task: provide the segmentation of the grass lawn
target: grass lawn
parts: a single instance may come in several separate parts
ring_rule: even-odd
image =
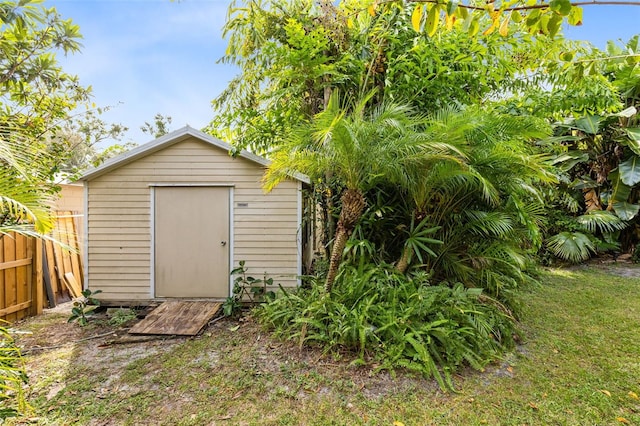
[[[456,378],[457,393],[442,393],[433,381],[404,375],[374,374],[367,368],[349,366],[348,360],[325,357],[315,351],[298,349],[294,344],[275,341],[250,320],[241,322],[221,321],[209,326],[201,336],[191,339],[182,338],[123,343],[113,336],[76,341],[111,330],[98,320],[83,328],[65,323],[67,314],[48,314],[17,325],[18,331],[33,330],[33,335],[20,335],[19,342],[27,351],[27,366],[31,376],[28,394],[34,412],[20,424],[140,425],[145,424],[186,425],[332,425],[360,424],[383,425],[609,425],[640,424],[640,268],[630,266],[582,267],[569,270],[550,270],[542,277],[542,284],[523,293],[526,306],[523,321],[524,342],[517,350],[483,372],[463,371]]]

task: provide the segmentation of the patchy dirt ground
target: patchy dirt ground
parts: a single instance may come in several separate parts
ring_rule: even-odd
[[[586,264],[574,266],[575,269],[584,269],[591,267],[599,269],[609,274],[614,275],[633,278],[640,278],[640,264],[633,263],[630,259],[630,255],[623,255],[616,258],[608,257],[593,259]]]
[[[332,424],[332,415],[337,412],[341,419],[353,419],[354,424],[364,424],[373,409],[378,413],[378,424],[393,424],[395,406],[405,400],[428,401],[428,405],[419,409],[455,418],[455,406],[479,402],[478,395],[497,384],[508,386],[517,382],[518,364],[531,357],[526,345],[482,373],[467,371],[461,373],[460,381],[480,384],[471,386],[471,393],[459,397],[443,393],[433,381],[404,374],[374,373],[371,367],[356,367],[345,357],[324,355],[318,351],[298,348],[295,342],[283,342],[272,338],[251,320],[213,319],[200,335],[192,338],[132,336],[126,332],[138,320],[114,321],[117,311],[101,312],[94,316],[85,328],[68,322],[71,306],[66,304],[14,325],[13,329],[19,346],[23,349],[30,379],[26,394],[34,409],[30,416],[20,420],[18,424],[69,425],[130,425],[297,424]],[[603,259],[575,269],[597,268],[609,274],[640,278],[640,266],[628,262]],[[314,419],[308,423],[300,423],[299,418]],[[463,424],[452,420],[449,424]]]
[[[27,396],[40,407],[40,416],[43,410],[56,416],[72,400],[98,401],[95,414],[83,412],[78,418],[78,424],[113,425],[124,424],[122,414],[110,419],[105,419],[100,408],[101,403],[116,405],[130,417],[141,403],[138,398],[152,394],[158,407],[150,417],[139,419],[130,424],[161,424],[171,414],[187,412],[198,402],[197,389],[185,391],[181,388],[189,386],[183,375],[191,376],[191,386],[200,384],[203,392],[208,392],[202,382],[212,378],[206,374],[215,370],[222,380],[215,388],[227,386],[235,392],[231,399],[244,397],[243,387],[264,389],[299,402],[313,397],[331,395],[336,385],[374,400],[418,388],[437,394],[441,392],[435,381],[384,372],[374,374],[371,368],[353,367],[348,360],[327,356],[318,351],[298,348],[294,343],[279,341],[271,338],[249,318],[239,321],[222,318],[213,319],[197,337],[132,336],[126,332],[137,320],[132,320],[118,327],[109,324],[109,316],[105,311],[94,315],[86,327],[67,322],[71,306],[67,304],[45,312],[42,316],[28,319],[15,325],[16,340],[23,351],[30,380]],[[225,412],[218,417],[223,420],[235,414]],[[43,422],[43,417],[35,416],[32,421]],[[65,413],[63,424],[70,421]],[[75,410],[84,411],[87,407],[81,406]],[[88,424],[85,416],[94,417]],[[230,383],[224,385],[225,375]],[[245,384],[244,380],[251,380],[251,385]],[[50,418],[42,424],[49,424]]]

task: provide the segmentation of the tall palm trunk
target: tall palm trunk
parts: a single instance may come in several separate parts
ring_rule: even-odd
[[[325,292],[330,294],[341,262],[343,252],[347,241],[357,222],[362,215],[365,205],[365,200],[362,192],[356,189],[346,189],[341,198],[342,206],[331,253],[328,272],[325,284]]]

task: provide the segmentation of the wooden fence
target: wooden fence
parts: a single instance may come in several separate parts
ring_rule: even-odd
[[[42,263],[42,246],[38,240],[13,233],[0,235],[0,319],[12,322],[22,319],[28,316],[36,315],[42,312],[43,304]]]
[[[63,245],[55,244],[51,241],[25,237],[13,233],[0,236],[0,320],[11,322],[42,313],[43,308],[56,306],[57,303],[68,301],[80,295],[83,283],[82,264],[79,243],[76,232],[79,215],[66,211],[57,213],[55,226],[52,237]],[[66,249],[62,246],[73,248],[73,250]]]

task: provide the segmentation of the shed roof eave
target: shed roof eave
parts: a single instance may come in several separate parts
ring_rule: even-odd
[[[193,128],[187,125],[187,126],[167,134],[106,161],[98,167],[92,168],[86,171],[80,176],[79,181],[89,181],[110,171],[172,145],[190,137],[196,138],[216,147],[226,151],[232,151],[233,147],[229,144],[199,130]],[[242,149],[238,156],[263,166],[267,167],[272,163],[267,159]],[[294,173],[290,177],[310,185],[310,179],[305,175],[298,173]]]

